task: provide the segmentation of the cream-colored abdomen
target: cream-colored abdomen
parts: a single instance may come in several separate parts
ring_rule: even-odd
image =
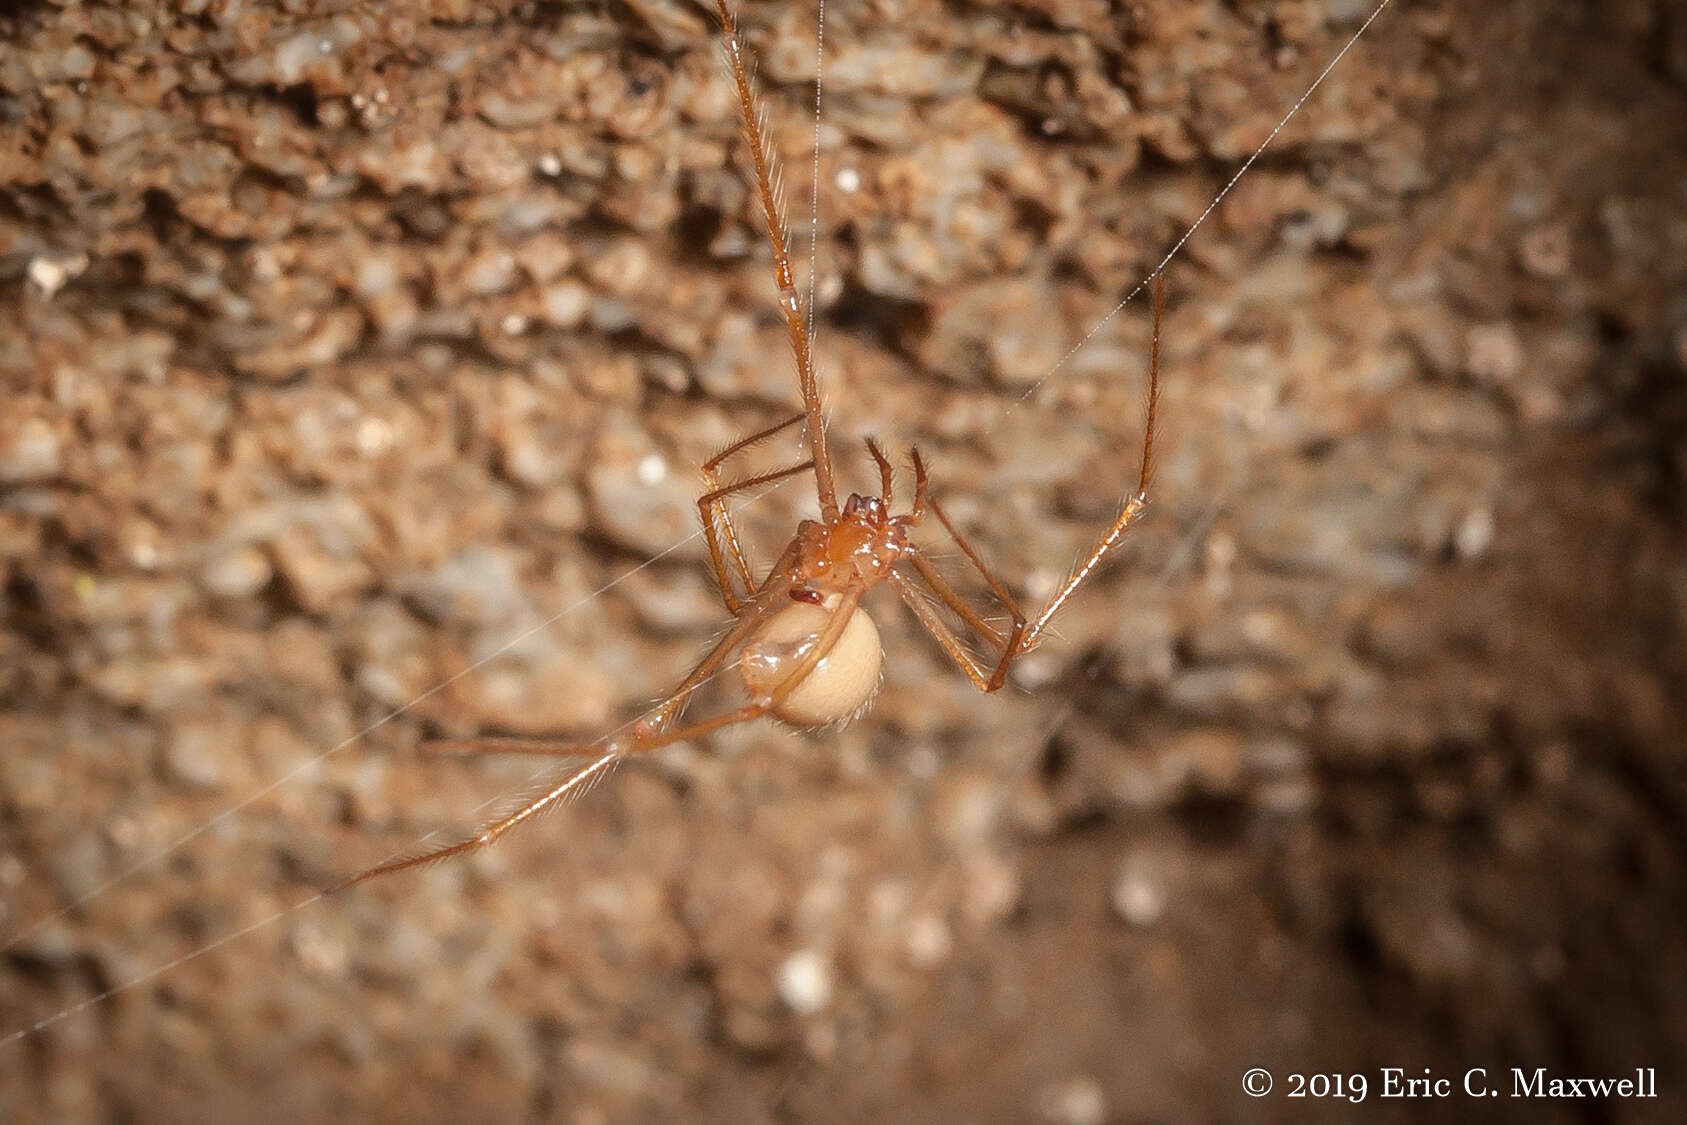
[[[816,727],[849,721],[862,711],[879,687],[882,664],[882,647],[877,629],[867,613],[856,607],[834,646],[786,696],[770,709],[776,717],[798,727]],[[744,646],[739,659],[739,670],[752,697],[770,697],[809,650],[828,621],[838,600],[835,594],[823,605],[794,602],[771,617]]]

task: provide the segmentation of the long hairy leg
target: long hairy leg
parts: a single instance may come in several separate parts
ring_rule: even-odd
[[[943,603],[980,635],[1000,649],[994,666],[987,671],[967,649],[963,642],[926,600],[923,592],[908,574],[896,569],[890,579],[905,603],[944,650],[981,691],[990,692],[1000,689],[1014,660],[1037,645],[1048,623],[1145,509],[1152,472],[1153,442],[1158,408],[1160,343],[1164,304],[1164,276],[1155,279],[1154,316],[1144,443],[1138,486],[1108,530],[1059,591],[1052,596],[1034,621],[1028,623],[1014,599],[927,491],[927,474],[917,451],[913,456],[916,473],[915,516],[929,507],[1012,616],[1012,625],[1005,636],[971,607],[921,553],[912,551],[907,561]]]
[[[903,601],[945,652],[980,691],[988,693],[998,690],[1004,682],[1008,668],[1019,650],[1014,642],[1008,643],[993,668],[980,664],[960,638],[929,603],[919,585],[908,575],[898,570],[892,570],[888,578]],[[1017,629],[1024,629],[1022,619]]]
[[[611,739],[595,746],[565,743],[475,740],[462,744],[465,749],[571,758],[601,747],[600,755],[588,765],[510,815],[485,826],[468,840],[372,867],[336,883],[324,893],[337,892],[376,877],[424,865],[487,848],[508,832],[562,801],[624,757],[687,740],[766,715],[802,683],[838,641],[860,601],[862,589],[858,587],[846,591],[809,648],[771,692],[731,711],[674,729],[661,729],[649,723],[638,723],[626,739]],[[719,664],[730,647],[723,640],[699,666]],[[687,684],[698,678],[697,670],[686,680]],[[769,597],[769,609],[778,603]]]
[[[741,602],[728,576],[720,540],[723,534],[736,571],[745,591],[745,598],[752,596],[757,587],[738,539],[737,531],[724,500],[732,495],[761,485],[773,483],[809,470],[813,463],[811,459],[797,465],[752,476],[725,486],[714,487],[700,498],[698,504],[706,539],[722,597],[728,611],[735,614],[740,611]],[[719,483],[711,476],[711,484]]]
[[[1091,575],[1107,553],[1119,542],[1128,528],[1141,516],[1148,502],[1148,491],[1152,476],[1155,429],[1159,402],[1161,333],[1165,295],[1164,274],[1156,276],[1153,303],[1153,325],[1144,437],[1138,488],[1127,500],[1119,514],[1089,554],[1073,572],[1066,583],[1051,597],[1026,631],[1022,650],[1035,646],[1049,622],[1085,579]]]
[[[929,558],[919,551],[913,551],[907,560],[945,605],[995,649],[1005,652],[1014,634],[1024,629],[1025,618],[1015,599],[978,553],[955,526],[941,506],[929,493],[929,476],[926,464],[917,449],[910,452],[916,478],[913,516],[918,521],[929,507],[951,538],[982,577],[991,591],[1009,613],[1014,623],[1006,636],[962,598]]]
[[[617,761],[618,753],[606,752],[588,765],[572,774],[562,782],[509,816],[485,827],[474,836],[459,843],[439,848],[414,857],[396,860],[369,868],[346,878],[325,889],[324,894],[334,894],[379,876],[441,861],[488,847],[506,832],[560,803],[571,795],[582,791],[593,780],[608,770]]]
[[[797,553],[793,543],[782,553],[769,578],[740,610],[736,620],[710,650],[663,701],[633,726],[634,734],[663,729],[681,712],[694,692],[715,673],[734,649],[745,641],[755,629],[786,604],[791,582],[786,574]],[[523,738],[482,737],[466,739],[435,740],[426,744],[427,750],[444,755],[462,755],[482,753],[533,754],[550,757],[581,757],[592,753],[600,744]]]
[[[740,598],[728,577],[721,541],[722,536],[747,598],[758,585],[754,580],[725,499],[736,492],[770,481],[794,475],[812,468],[811,461],[771,474],[722,486],[719,469],[724,460],[805,420],[805,415],[798,414],[738,440],[716,454],[700,467],[709,490],[698,501],[699,511],[719,588],[728,612],[739,612]]]
[[[737,97],[746,141],[751,155],[757,187],[766,220],[774,259],[775,277],[780,293],[779,305],[785,320],[797,368],[804,409],[806,436],[812,456],[818,498],[823,518],[830,523],[837,518],[838,510],[832,465],[829,456],[819,393],[804,312],[796,289],[788,251],[788,238],[776,183],[777,176],[756,102],[735,20],[724,0],[716,0],[728,64]]]

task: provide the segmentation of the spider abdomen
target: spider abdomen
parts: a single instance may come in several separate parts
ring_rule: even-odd
[[[867,613],[856,607],[833,647],[791,691],[773,705],[770,712],[781,720],[797,727],[818,727],[850,721],[870,703],[881,681],[882,647],[877,628]],[[739,657],[739,671],[752,698],[770,697],[817,641],[817,636],[831,617],[838,600],[835,594],[819,605],[796,601],[772,616],[746,643]]]

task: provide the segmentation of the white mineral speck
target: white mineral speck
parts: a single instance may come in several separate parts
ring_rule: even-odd
[[[365,415],[358,423],[356,430],[356,442],[360,453],[367,457],[373,457],[386,451],[393,442],[393,427],[383,419]]]
[[[1454,545],[1460,557],[1466,559],[1478,558],[1486,552],[1492,544],[1495,532],[1494,516],[1490,509],[1483,507],[1472,510],[1462,521],[1454,536]]]
[[[662,482],[667,477],[667,465],[665,459],[658,453],[649,453],[639,460],[636,469],[636,475],[641,484],[648,486],[653,486]]]
[[[803,950],[790,955],[777,970],[776,987],[782,1000],[790,1010],[799,1015],[812,1015],[827,1007],[832,997],[831,964],[819,953],[812,950]]]
[[[843,168],[836,173],[835,184],[840,191],[847,193],[853,193],[859,190],[861,186],[861,177],[858,171],[852,168]]]
[[[215,554],[205,562],[200,571],[200,580],[207,591],[216,596],[232,598],[250,597],[267,585],[273,574],[272,566],[264,553],[255,547],[243,546]]]
[[[1111,898],[1112,906],[1120,918],[1133,926],[1144,927],[1152,925],[1162,917],[1166,904],[1164,892],[1148,874],[1133,866],[1126,866],[1119,874],[1114,883]]]
[[[84,271],[89,263],[86,254],[77,254],[68,257],[58,258],[39,256],[32,259],[26,268],[27,277],[40,291],[43,297],[50,299],[66,284]]]
[[[1038,1098],[1039,1108],[1044,1119],[1056,1125],[1100,1125],[1107,1117],[1106,1095],[1096,1080],[1086,1075],[1078,1075],[1043,1088]]]

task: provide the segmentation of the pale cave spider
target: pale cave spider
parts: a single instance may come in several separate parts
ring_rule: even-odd
[[[782,311],[794,353],[804,411],[729,445],[701,467],[709,489],[697,502],[715,576],[734,623],[672,693],[623,737],[585,743],[492,738],[436,742],[430,746],[446,753],[498,753],[597,758],[559,784],[463,842],[374,866],[338,882],[331,892],[383,875],[485,848],[516,827],[567,798],[622,758],[769,715],[801,729],[845,723],[866,711],[880,682],[882,651],[877,628],[859,603],[870,588],[886,581],[958,667],[982,693],[1000,689],[1015,659],[1037,647],[1049,622],[1146,508],[1159,389],[1160,330],[1164,304],[1164,276],[1156,276],[1144,439],[1138,486],[1097,544],[1033,619],[1028,617],[928,492],[928,470],[916,449],[910,451],[915,493],[907,514],[891,515],[894,470],[873,440],[865,442],[880,476],[878,496],[851,495],[839,506],[804,314],[790,267],[787,231],[777,203],[771,163],[735,22],[724,0],[716,0],[726,55],[770,239]],[[803,521],[761,584],[754,581],[726,502],[735,494],[812,471],[822,519]],[[1012,618],[1005,633],[968,604],[908,536],[930,511]],[[811,457],[801,463],[723,484],[718,469],[729,457],[801,423]],[[693,692],[716,674],[734,652],[750,702],[717,716],[677,727],[671,725]],[[920,581],[994,653],[993,662],[980,662],[929,602]]]

